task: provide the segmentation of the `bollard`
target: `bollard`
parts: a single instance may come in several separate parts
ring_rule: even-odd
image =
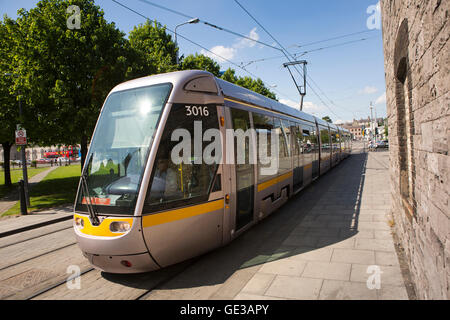
[[[19,183],[19,187],[20,205],[21,215],[27,215],[27,206],[25,194],[25,189],[24,180],[20,180]]]

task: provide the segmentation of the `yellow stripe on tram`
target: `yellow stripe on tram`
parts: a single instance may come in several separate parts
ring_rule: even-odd
[[[224,199],[213,201],[206,203],[198,205],[183,208],[160,213],[143,216],[143,228],[162,224],[174,221],[180,220],[199,215],[219,210],[224,208]]]
[[[260,192],[290,177],[294,174],[293,173],[292,171],[288,173],[287,173],[275,178],[265,182],[258,185],[258,192]]]

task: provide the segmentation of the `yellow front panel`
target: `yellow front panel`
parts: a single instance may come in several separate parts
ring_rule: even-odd
[[[81,233],[88,235],[106,237],[114,237],[121,236],[127,232],[119,233],[121,232],[111,232],[110,228],[110,224],[115,221],[122,222],[127,222],[132,226],[134,218],[105,218],[99,226],[93,226],[90,221],[88,217],[76,214],[75,214],[73,219],[79,218],[83,219],[84,223],[84,228],[80,228],[76,227]]]

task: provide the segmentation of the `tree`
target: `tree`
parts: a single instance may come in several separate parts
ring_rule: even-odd
[[[321,119],[324,120],[329,123],[333,123],[331,118],[329,116],[325,116]]]
[[[31,11],[19,10],[17,21],[20,31],[15,35],[17,49],[14,64],[25,86],[26,114],[28,121],[35,124],[30,131],[30,140],[41,145],[64,144],[81,144],[82,164],[87,154],[87,146],[104,99],[113,86],[123,81],[130,70],[127,60],[129,52],[124,33],[117,29],[114,23],[109,23],[105,20],[103,11],[90,0],[41,0]],[[80,7],[81,20],[80,29],[68,29],[67,22],[71,14],[66,12],[70,4]]]
[[[220,65],[209,57],[201,54],[196,54],[194,55],[190,55],[183,59],[180,66],[180,70],[204,70],[209,72],[213,74],[217,77],[220,77]]]
[[[164,27],[155,21],[153,24],[148,21],[133,28],[129,35],[129,40],[130,46],[133,51],[134,59],[132,60],[133,76],[144,76],[161,73],[175,71],[177,70],[176,59],[176,53],[178,49],[173,41],[171,36],[166,33],[166,27]]]
[[[12,35],[9,31],[14,27],[14,21],[6,17],[5,17],[3,22],[0,20],[0,124],[0,144],[2,145],[4,158],[4,182],[6,186],[12,186],[10,171],[10,150],[15,141],[14,134],[16,126],[19,122],[18,115],[18,103],[12,89],[14,82],[14,78],[5,75],[5,73],[10,73],[14,70],[11,71],[13,46]]]
[[[224,73],[221,78],[224,80],[235,84],[248,89],[272,99],[277,100],[276,95],[267,88],[261,79],[254,80],[250,77],[244,77],[236,76],[234,69],[228,68]]]

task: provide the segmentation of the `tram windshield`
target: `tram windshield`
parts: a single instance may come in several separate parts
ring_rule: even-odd
[[[133,214],[139,188],[154,134],[172,86],[171,84],[162,84],[134,89],[112,93],[108,98],[101,113],[93,139],[86,159],[87,163],[84,174],[87,182],[87,190],[82,189],[78,193],[77,210],[87,211],[87,203],[93,204],[98,212],[125,214]]]

